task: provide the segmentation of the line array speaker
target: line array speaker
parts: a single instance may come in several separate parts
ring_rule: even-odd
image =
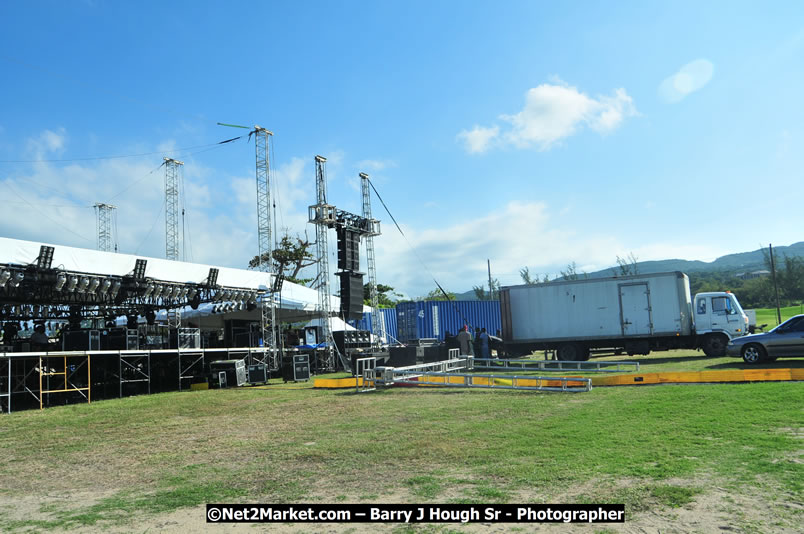
[[[338,258],[338,268],[342,270],[355,271],[359,271],[359,249],[360,237],[359,233],[342,228],[337,228]]]
[[[363,303],[363,274],[348,271],[336,273],[340,280],[341,296],[340,300],[341,304],[340,309],[340,314],[346,318],[352,320],[358,320],[362,319]]]

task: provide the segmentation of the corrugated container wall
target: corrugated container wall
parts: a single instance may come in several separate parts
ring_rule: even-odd
[[[398,339],[397,318],[396,308],[380,308],[379,310],[384,320],[386,334],[390,337],[389,342],[393,343]],[[354,322],[350,321],[350,324],[359,330],[365,330],[373,332],[370,313],[364,313],[361,320]]]
[[[444,339],[445,332],[449,332],[453,335],[457,334],[467,322],[471,328],[484,328],[493,336],[501,327],[500,310],[499,301],[426,301],[398,303],[396,307],[398,336],[399,341],[406,342],[424,338]]]

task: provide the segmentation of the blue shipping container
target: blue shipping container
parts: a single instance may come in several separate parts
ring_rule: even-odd
[[[397,304],[396,308],[398,337],[401,342],[408,342],[418,339],[429,338],[444,339],[445,332],[449,332],[453,335],[457,334],[466,323],[473,330],[477,328],[485,328],[489,334],[493,335],[501,328],[500,307],[498,301],[425,301],[423,302],[408,302]]]
[[[387,341],[393,344],[398,339],[397,322],[397,314],[395,308],[380,308],[379,311],[384,320],[386,333],[389,338]],[[364,313],[362,319],[353,323],[349,322],[359,330],[366,330],[375,333],[372,326],[370,313]]]

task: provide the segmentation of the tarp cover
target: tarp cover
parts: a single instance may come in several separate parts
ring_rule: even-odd
[[[39,255],[41,244],[54,247],[52,267],[68,271],[73,271],[99,275],[124,276],[132,274],[137,259],[147,259],[145,276],[159,280],[180,283],[204,283],[213,267],[219,270],[217,285],[255,290],[265,290],[271,286],[272,274],[257,271],[177,261],[56,245],[0,237],[0,263],[23,265],[34,264]],[[282,285],[280,304],[281,310],[299,310],[299,319],[308,319],[318,306],[318,292],[314,289],[286,281]],[[197,310],[184,309],[183,316],[205,316],[211,314],[213,305],[203,305]],[[330,296],[331,308],[336,313],[341,302],[338,297]],[[226,315],[229,319],[231,315],[252,318],[255,314],[242,311]]]

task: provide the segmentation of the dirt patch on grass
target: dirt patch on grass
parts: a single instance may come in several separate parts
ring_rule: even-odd
[[[284,534],[319,533],[344,533],[365,534],[373,532],[455,533],[554,532],[587,533],[595,532],[644,533],[754,532],[763,533],[798,533],[804,516],[804,506],[795,495],[767,491],[736,492],[717,485],[712,479],[694,480],[668,480],[658,484],[642,480],[590,481],[561,496],[550,496],[541,491],[522,490],[508,493],[509,502],[552,503],[588,502],[589,497],[600,502],[625,502],[630,509],[626,523],[588,525],[570,524],[554,525],[498,523],[450,524],[377,524],[365,523],[343,524],[332,523],[310,524],[207,524],[204,505],[176,510],[156,515],[135,515],[120,523],[101,521],[87,526],[67,525],[69,531],[78,534],[105,532],[116,534],[135,532],[185,534],[189,532],[268,532]],[[79,511],[112,496],[107,490],[99,493],[86,492],[70,495],[16,498],[0,495],[0,516],[6,525],[29,520],[55,521],[67,511]],[[422,503],[413,485],[372,493],[376,488],[350,495],[350,490],[323,481],[302,501],[313,503]],[[705,483],[705,488],[695,490],[689,501],[679,506],[668,506],[651,494],[651,488],[700,488],[699,483]],[[449,486],[431,502],[450,502],[470,494],[478,481],[466,480]],[[62,531],[64,528],[32,523],[11,529],[16,532]],[[628,502],[628,491],[637,493],[637,502]],[[257,502],[271,502],[260,498]]]
[[[178,510],[168,514],[136,520],[136,531],[141,532],[171,534],[184,534],[188,532],[268,532],[284,534],[319,533],[343,533],[366,534],[374,532],[481,533],[530,532],[558,532],[581,533],[604,532],[652,534],[720,532],[798,533],[802,514],[802,504],[791,502],[776,502],[771,508],[754,495],[736,495],[721,488],[716,488],[696,496],[692,503],[678,508],[661,507],[635,513],[625,524],[569,525],[514,524],[508,523],[442,524],[416,524],[412,525],[356,523],[352,524],[239,524],[206,524],[204,506]],[[388,495],[380,502],[405,502],[404,494]],[[116,533],[131,532],[131,525],[107,528],[102,531]],[[98,529],[78,529],[79,533],[97,532]]]

